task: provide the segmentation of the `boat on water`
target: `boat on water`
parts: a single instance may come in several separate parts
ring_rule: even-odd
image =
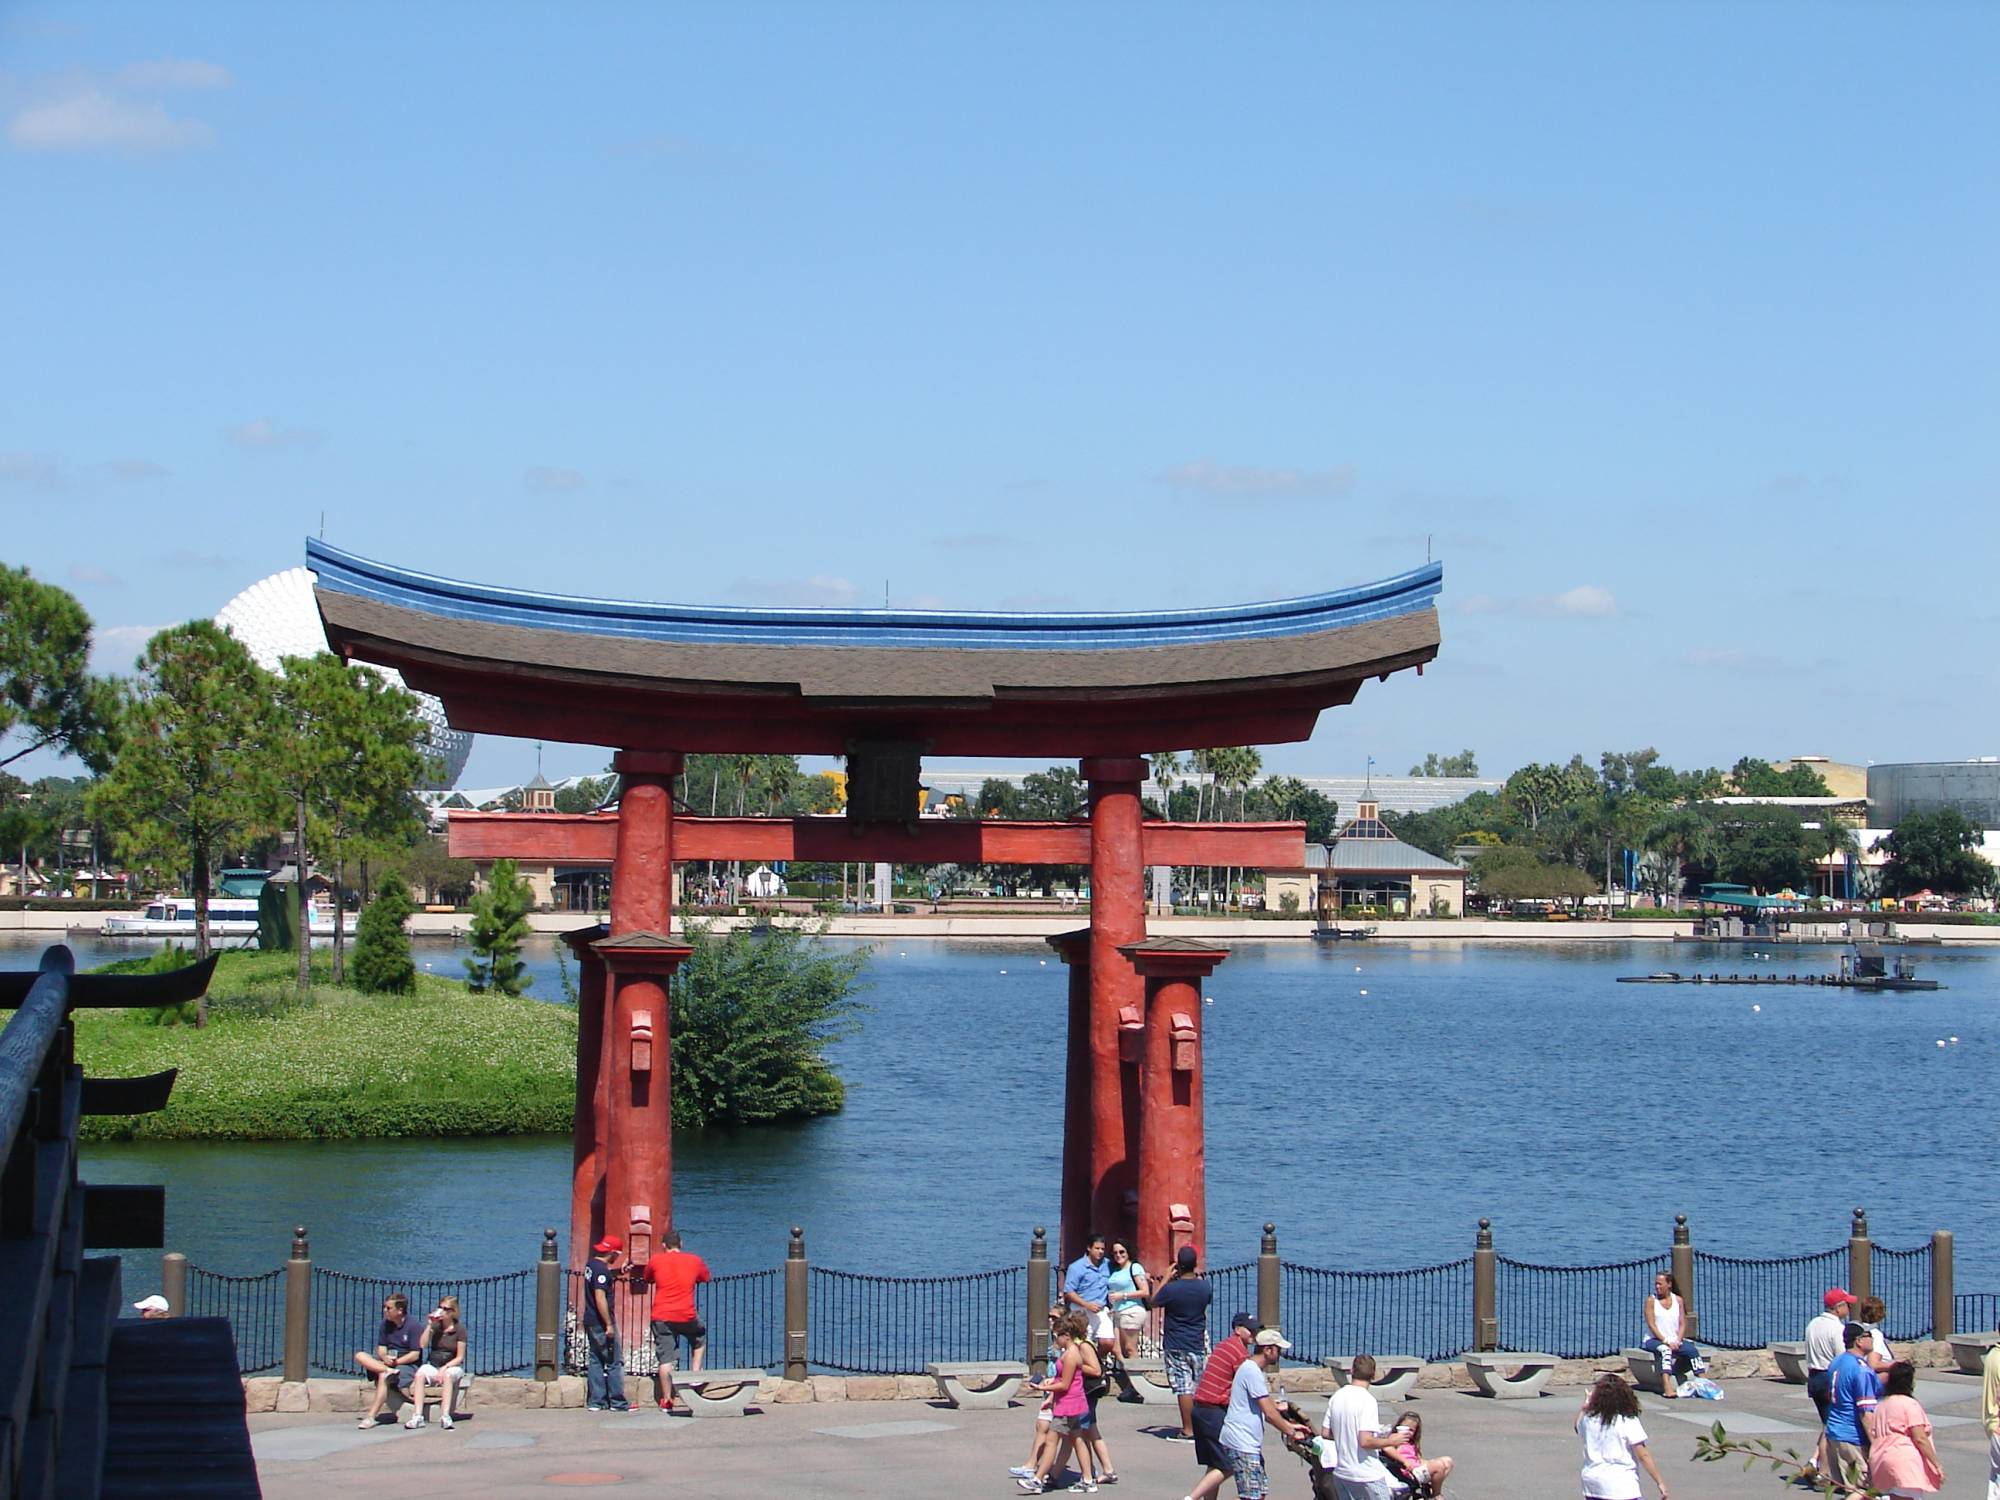
[[[1336,924],[1316,926],[1312,934],[1314,939],[1320,941],[1351,941],[1364,940],[1375,936],[1378,929],[1373,925],[1342,928]]]
[[[162,895],[154,898],[140,912],[108,914],[99,930],[104,937],[195,937],[197,928],[195,897]],[[258,930],[258,901],[252,897],[213,896],[208,903],[210,938],[254,937]],[[331,938],[334,934],[334,912],[330,906],[316,900],[309,902],[310,936]],[[352,915],[344,915],[343,935],[352,935],[355,927]]]
[[[1891,967],[1878,943],[1857,943],[1842,959],[1837,974],[1715,973],[1660,971],[1645,975],[1617,976],[1617,983],[1631,984],[1800,985],[1842,988],[1877,993],[1940,991],[1944,986],[1938,981],[1916,977],[1914,961],[1906,955],[1898,955]]]

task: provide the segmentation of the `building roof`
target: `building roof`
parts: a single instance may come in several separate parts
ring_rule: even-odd
[[[1454,862],[1431,854],[1394,837],[1349,837],[1344,834],[1330,845],[1308,843],[1306,848],[1308,870],[1325,870],[1332,874],[1423,875],[1464,878],[1466,871]]]
[[[1208,608],[1101,614],[751,608],[644,603],[572,597],[458,582],[380,563],[308,540],[307,554],[329,643],[344,656],[398,669],[411,685],[440,697],[454,727],[636,748],[843,754],[854,739],[920,740],[934,754],[1122,754],[1219,744],[1286,742],[1309,737],[1322,709],[1351,701],[1362,681],[1433,660],[1440,640],[1435,601],[1443,585],[1436,562],[1376,583],[1286,600]]]

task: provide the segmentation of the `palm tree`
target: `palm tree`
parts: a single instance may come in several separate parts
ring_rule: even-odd
[[[1152,777],[1161,792],[1162,816],[1171,817],[1171,790],[1183,772],[1184,766],[1181,755],[1175,751],[1153,752],[1149,757]]]
[[[1691,805],[1672,808],[1645,832],[1641,841],[1647,849],[1658,852],[1673,861],[1672,893],[1675,906],[1679,906],[1685,870],[1688,866],[1709,863],[1717,849],[1713,821],[1704,813]]]
[[[1214,772],[1219,788],[1236,790],[1238,798],[1238,819],[1243,817],[1243,797],[1261,769],[1261,753],[1253,747],[1229,747],[1213,752],[1215,763]],[[1225,878],[1229,883],[1229,897],[1233,901],[1235,885],[1232,867],[1225,867]]]
[[[1830,812],[1822,816],[1818,829],[1810,833],[1811,845],[1825,861],[1857,861],[1862,853],[1857,831]],[[1827,894],[1829,901],[1833,900],[1835,872],[1831,867],[1827,873]]]

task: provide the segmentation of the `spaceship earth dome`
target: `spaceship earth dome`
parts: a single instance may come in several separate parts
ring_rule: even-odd
[[[246,648],[261,667],[276,673],[282,657],[311,655],[329,650],[313,593],[314,575],[305,567],[293,567],[260,580],[231,599],[215,616],[215,622],[229,630]],[[430,694],[417,693],[418,711],[429,730],[429,754],[442,763],[443,775],[438,781],[426,783],[426,789],[443,790],[454,786],[463,771],[474,737],[448,725],[442,703]],[[371,666],[395,687],[405,687],[400,675],[392,669]]]

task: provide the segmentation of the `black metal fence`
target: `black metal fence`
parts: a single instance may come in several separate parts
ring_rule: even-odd
[[[1502,1349],[1544,1352],[1564,1357],[1596,1357],[1636,1344],[1643,1335],[1642,1302],[1651,1292],[1655,1276],[1670,1269],[1667,1254],[1592,1266],[1553,1266],[1517,1261],[1504,1256],[1497,1257],[1498,1343]]]
[[[808,1344],[813,1365],[845,1373],[887,1374],[920,1372],[931,1362],[1024,1358],[1026,1346],[1026,1268],[1018,1265],[958,1276],[909,1278],[876,1276],[815,1267],[811,1269]]]
[[[1285,1335],[1293,1346],[1290,1358],[1311,1364],[1329,1356],[1368,1352],[1412,1355],[1436,1362],[1460,1354],[1470,1347],[1472,1331],[1473,1260],[1468,1258],[1423,1268],[1387,1271],[1346,1271],[1281,1262],[1280,1297]]]
[[[377,1344],[385,1298],[394,1293],[408,1296],[412,1315],[423,1318],[445,1295],[456,1295],[467,1336],[466,1365],[478,1375],[517,1375],[532,1371],[535,1353],[536,1273],[531,1269],[482,1278],[403,1280],[357,1277],[317,1267],[312,1268],[310,1367],[320,1373],[355,1374],[354,1353]],[[276,1309],[282,1318],[282,1290]],[[239,1346],[244,1337],[238,1324]]]
[[[1820,1309],[1822,1296],[1827,1287],[1846,1281],[1849,1271],[1847,1250],[1840,1248],[1820,1253],[1790,1257],[1747,1259],[1696,1251],[1694,1257],[1699,1327],[1697,1343],[1730,1349],[1749,1349],[1799,1338],[1805,1322]]]
[[[1872,1294],[1883,1301],[1887,1310],[1882,1329],[1892,1341],[1931,1338],[1934,1326],[1932,1292],[1933,1274],[1933,1245],[1927,1243],[1914,1249],[1898,1250],[1875,1246],[1872,1253]]]
[[[279,1369],[283,1361],[284,1313],[284,1273],[282,1268],[254,1276],[229,1276],[190,1267],[187,1274],[185,1315],[198,1317],[217,1316],[229,1319],[234,1333],[240,1370],[247,1375]],[[362,1344],[373,1345],[372,1336]]]
[[[1425,1267],[1369,1271],[1284,1262],[1268,1225],[1258,1258],[1209,1268],[1211,1340],[1225,1339],[1235,1312],[1268,1316],[1274,1304],[1297,1363],[1368,1351],[1446,1361],[1487,1340],[1498,1348],[1594,1359],[1640,1343],[1653,1277],[1679,1266],[1697,1318],[1696,1339],[1719,1348],[1750,1349],[1797,1338],[1830,1284],[1871,1291],[1887,1303],[1886,1332],[1895,1341],[1937,1337],[1936,1314],[1947,1311],[1956,1329],[1983,1330],[2000,1322],[2000,1293],[1951,1296],[1951,1237],[1943,1232],[1912,1250],[1874,1246],[1858,1211],[1847,1247],[1797,1256],[1742,1258],[1696,1250],[1681,1220],[1671,1252],[1597,1265],[1543,1264],[1500,1255],[1483,1225],[1474,1255]],[[718,1277],[696,1288],[698,1310],[709,1331],[708,1367],[887,1375],[918,1373],[935,1361],[1022,1359],[1045,1309],[1027,1307],[1028,1288],[1060,1290],[1060,1267],[1045,1259],[1040,1233],[1025,1263],[957,1275],[881,1276],[811,1265],[796,1234],[784,1266]],[[479,1375],[582,1370],[582,1276],[558,1270],[554,1232],[546,1234],[540,1266],[486,1278],[399,1280],[352,1276],[311,1265],[301,1230],[288,1265],[262,1275],[225,1276],[181,1264],[176,1312],[225,1316],[234,1328],[243,1371],[352,1373],[354,1351],[375,1344],[385,1296],[405,1292],[419,1317],[445,1294],[456,1294],[469,1335],[468,1364]],[[622,1277],[615,1290],[628,1374],[650,1376],[657,1363],[648,1330],[650,1287]],[[302,1294],[307,1315],[288,1328],[288,1287]]]

